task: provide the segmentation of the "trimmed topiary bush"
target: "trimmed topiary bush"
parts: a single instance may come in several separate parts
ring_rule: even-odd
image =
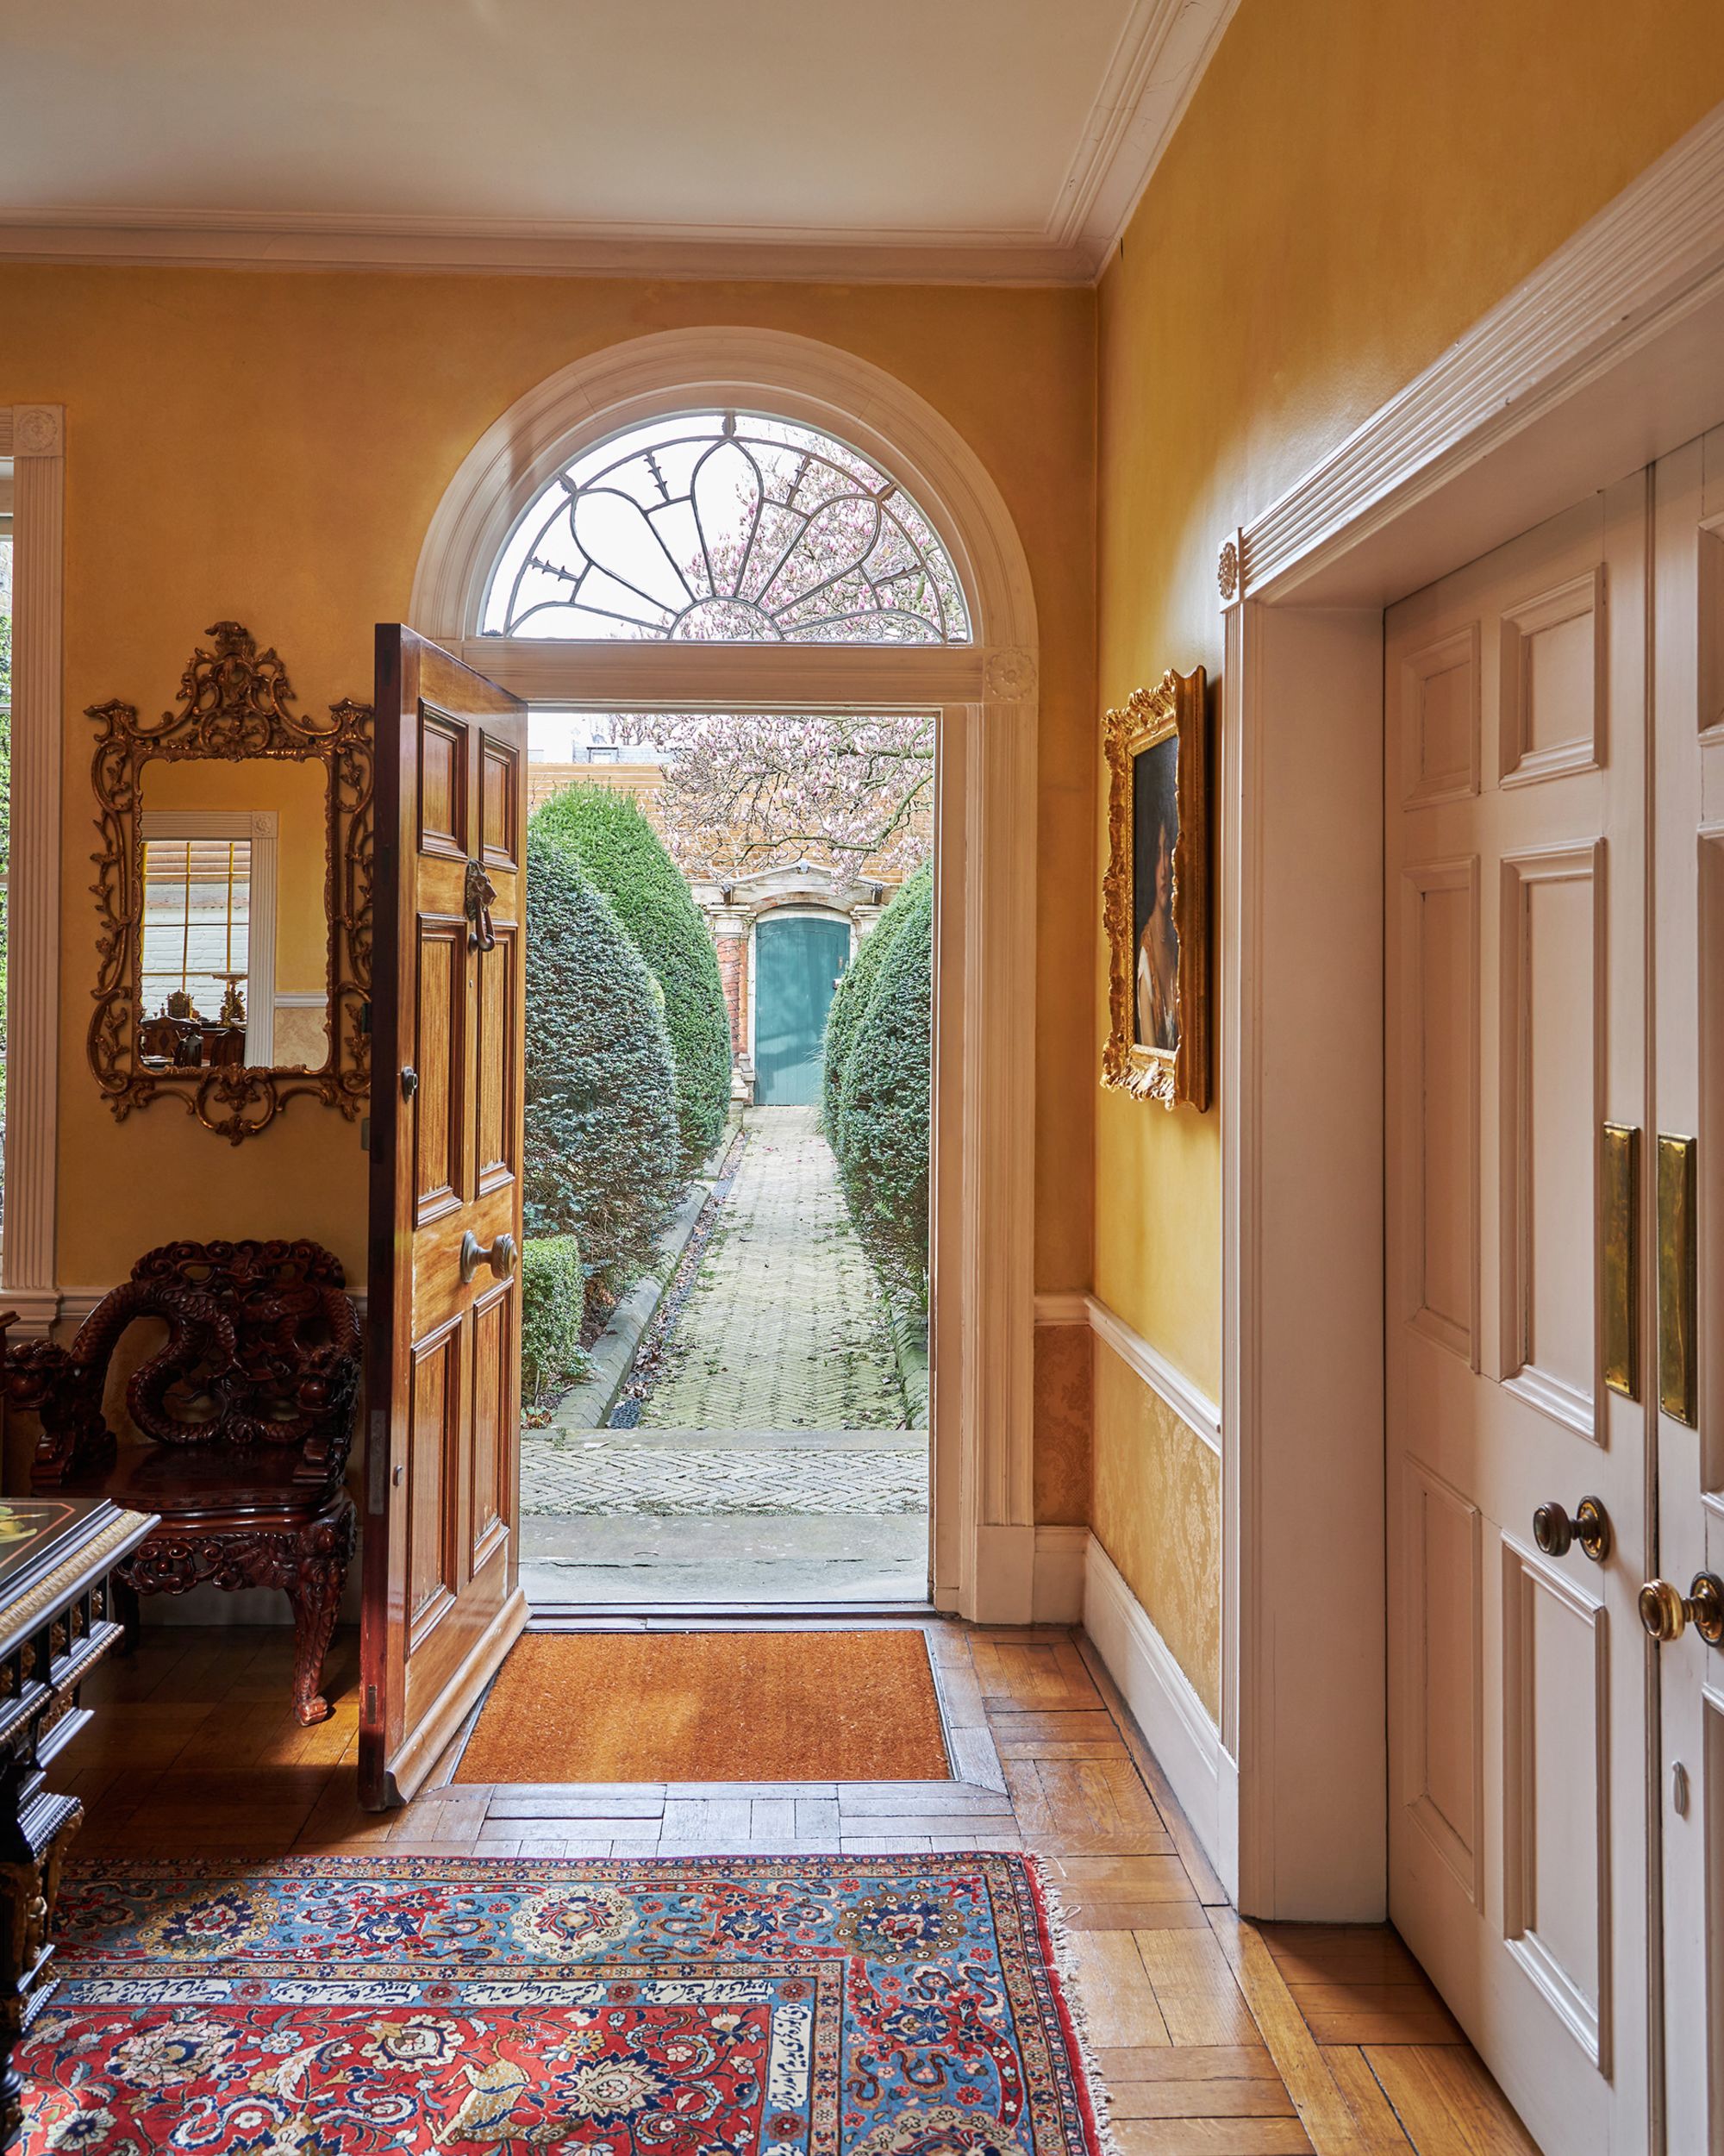
[[[606,896],[663,991],[665,1019],[674,1059],[681,1169],[686,1177],[696,1173],[721,1138],[729,1109],[733,1053],[728,1014],[712,937],[685,882],[655,831],[631,797],[606,787],[577,783],[550,797],[534,816],[533,825],[547,839],[574,851],[592,883]]]
[[[572,1234],[525,1239],[522,1253],[521,1314],[522,1390],[528,1405],[536,1407],[550,1394],[559,1391],[585,1375],[589,1359],[580,1343],[585,1285],[578,1240]]]
[[[871,993],[843,1061],[836,1152],[843,1187],[858,1233],[883,1277],[893,1287],[920,1300],[926,1297],[929,1230],[932,1011],[932,884],[925,882],[918,891],[904,887],[903,915],[875,975]]]
[[[841,976],[828,1013],[823,1053],[821,1126],[835,1153],[840,1149],[843,1079],[849,1055],[859,1032],[883,966],[901,929],[914,916],[924,896],[932,903],[932,866],[926,864],[915,872],[895,895]]]
[[[612,909],[569,850],[530,828],[528,839],[527,1045],[524,1175],[525,1230],[530,1239],[576,1235],[587,1280],[605,1300],[615,1301],[650,1265],[680,1186],[673,1066],[670,1044],[646,966]]]

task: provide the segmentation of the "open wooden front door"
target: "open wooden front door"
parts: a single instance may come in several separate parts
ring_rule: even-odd
[[[517,1579],[520,1269],[524,1031],[523,960],[527,713],[523,703],[405,627],[381,624],[376,643],[377,756],[369,1286],[367,1498],[364,1560],[360,1799],[374,1809],[411,1797],[522,1628],[527,1609]]]

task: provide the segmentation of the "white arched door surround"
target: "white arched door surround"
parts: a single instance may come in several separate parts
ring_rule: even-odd
[[[1000,492],[973,451],[931,405],[885,372],[840,349],[788,334],[724,327],[649,334],[576,361],[523,397],[490,428],[459,466],[431,522],[414,583],[409,622],[516,694],[568,709],[914,709],[938,713],[933,1290],[934,1603],[979,1622],[1028,1622],[1034,1596],[1032,1358],[1034,1087],[1028,1039],[1034,1011],[1037,630],[1027,559]],[[518,517],[574,456],[629,427],[683,412],[716,409],[764,414],[821,428],[867,454],[915,500],[948,550],[965,588],[975,642],[920,646],[548,641],[478,634],[488,577]]]

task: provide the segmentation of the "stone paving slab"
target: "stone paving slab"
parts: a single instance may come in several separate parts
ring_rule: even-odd
[[[868,1428],[903,1427],[907,1414],[886,1309],[878,1282],[851,1225],[832,1154],[811,1108],[753,1108],[745,1114],[746,1144],[720,1222],[660,1359],[659,1372],[640,1410],[640,1427],[650,1428]]]
[[[920,1602],[928,1596],[928,1540],[926,1517],[849,1515],[830,1517],[522,1519],[521,1584],[535,1608],[565,1602],[583,1604],[713,1603]]]
[[[601,1432],[558,1437],[528,1435],[522,1448],[522,1508],[524,1514],[540,1517],[709,1516],[746,1515],[926,1515],[929,1466],[927,1441],[886,1442],[895,1433],[805,1432],[791,1434]]]

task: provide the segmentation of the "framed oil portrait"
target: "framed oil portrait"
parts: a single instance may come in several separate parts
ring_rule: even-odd
[[[1185,677],[1169,671],[1154,689],[1135,691],[1126,705],[1105,715],[1105,746],[1109,777],[1109,859],[1103,887],[1103,909],[1109,949],[1109,1032],[1103,1060],[1102,1084],[1171,1107],[1184,1103],[1202,1110],[1209,1105],[1209,947],[1205,678],[1202,668]]]

